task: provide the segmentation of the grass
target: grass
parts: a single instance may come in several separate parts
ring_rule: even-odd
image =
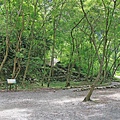
[[[120,82],[120,78],[115,77],[114,80],[116,82]]]
[[[44,83],[43,87],[42,85],[41,87],[41,82],[39,82],[29,83],[27,80],[26,82],[25,80],[24,85],[23,87],[21,84],[18,84],[18,90],[38,90],[43,88],[47,88],[47,83]],[[50,87],[48,88],[61,89],[66,89],[65,84],[66,86],[66,81],[64,82],[56,81],[54,81],[50,83]],[[74,88],[83,86],[88,85],[90,85],[94,82],[86,81],[81,81],[77,82],[71,81],[70,84],[71,84],[70,87],[66,87],[69,88]],[[103,82],[102,84],[98,84],[98,86],[105,86],[109,85],[111,81],[106,81],[108,82]],[[120,79],[119,78],[115,78],[115,81],[120,82]],[[1,89],[3,89],[2,85],[0,88]]]
[[[94,82],[87,81],[83,81],[77,82],[71,81],[70,84],[72,84],[68,87],[65,87],[66,83],[67,82],[54,81],[50,83],[50,87],[48,88],[59,89],[74,88],[81,87],[86,85],[90,85]],[[42,87],[40,82],[36,82],[34,83],[24,83],[24,87],[21,87],[23,86],[19,84],[18,86],[18,90],[26,90],[24,91],[29,90],[31,91],[32,90],[37,90],[45,88],[47,88],[47,83],[44,83],[44,85]],[[103,83],[99,86],[105,86],[109,85],[109,83]]]
[[[44,85],[42,87],[40,82],[37,82],[33,83],[24,83],[24,87],[23,88],[20,84],[18,88],[20,90],[35,90],[43,88],[47,88],[47,83],[44,83]],[[66,87],[65,88],[66,82],[54,81],[50,83],[50,87],[49,88],[61,89],[65,89]],[[84,81],[76,82],[71,81],[70,84],[71,82],[71,86],[67,88],[75,87],[79,87],[85,85],[90,85],[93,83],[91,82]]]

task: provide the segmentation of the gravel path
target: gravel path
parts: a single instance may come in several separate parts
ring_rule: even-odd
[[[58,91],[50,90],[31,91],[13,92],[0,92],[0,120],[120,120],[120,87],[119,89],[115,89],[95,90],[92,97],[93,101],[95,102],[81,102],[84,98],[88,91],[74,92],[74,89],[64,90],[56,90]]]

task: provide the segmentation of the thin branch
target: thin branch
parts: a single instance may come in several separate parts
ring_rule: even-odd
[[[74,24],[76,25],[71,29],[71,36],[73,44],[73,52],[74,50],[74,39],[73,32],[76,27],[80,24],[85,17],[84,15],[78,22],[79,23]]]
[[[98,49],[96,45],[96,43],[94,39],[95,39],[94,36],[94,29],[92,25],[87,16],[87,14],[84,9],[83,5],[83,1],[81,0],[80,1],[82,10],[85,17],[89,25],[91,30],[90,37],[91,40],[93,44],[96,51],[96,55],[97,53],[99,63],[101,63],[101,61],[100,57],[98,53]]]

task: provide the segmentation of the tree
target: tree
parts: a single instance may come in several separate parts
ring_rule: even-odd
[[[93,25],[89,20],[88,16],[85,11],[83,3],[83,1],[81,0],[80,1],[82,9],[83,12],[87,22],[89,24],[91,32],[90,35],[90,39],[91,41],[94,46],[95,50],[97,54],[98,60],[100,65],[98,74],[95,80],[90,89],[90,90],[84,100],[85,101],[87,101],[92,100],[90,98],[92,94],[94,89],[100,78],[102,70],[104,65],[106,52],[106,48],[108,41],[108,35],[111,25],[113,17],[114,12],[116,7],[116,2],[114,2],[113,9],[111,13],[111,17],[110,14],[109,4],[107,5],[108,4],[103,1],[105,0],[102,0],[102,3],[104,7],[105,11],[105,28],[104,28],[105,30],[103,38],[103,44],[102,57],[100,57],[98,49],[96,43],[94,31],[95,31]]]
[[[34,79],[43,86],[46,81],[49,88],[50,82],[55,80],[58,81],[60,76],[56,76],[55,72],[60,70],[63,74],[64,82],[66,79],[66,87],[70,85],[71,81],[75,79],[79,81],[83,79],[87,81],[91,81],[94,82],[92,88],[91,86],[91,91],[85,100],[90,100],[90,96],[91,96],[95,86],[99,83],[107,82],[109,76],[111,81],[114,76],[115,72],[119,70],[120,57],[119,38],[120,31],[119,30],[119,18],[120,14],[119,10],[120,6],[118,1],[102,0],[103,1],[95,0],[94,2],[91,0],[67,0],[69,1],[63,0],[52,1],[44,0],[26,0],[28,1],[20,0],[3,0],[0,3],[1,10],[0,15],[1,28],[0,33],[0,60],[1,64],[0,67],[0,71],[2,75],[2,80],[6,77],[19,79],[18,80],[23,83],[27,80]],[[61,67],[53,66],[54,57],[55,58],[59,59]],[[52,61],[49,65],[47,61]],[[96,80],[94,81],[95,76]]]

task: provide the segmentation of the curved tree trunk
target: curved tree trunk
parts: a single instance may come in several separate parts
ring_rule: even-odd
[[[34,31],[34,27],[35,19],[33,19],[32,22],[31,26],[29,40],[30,38],[30,48],[28,54],[28,60],[27,61],[25,70],[23,78],[22,84],[24,87],[24,81],[25,81],[28,70],[30,61],[30,57],[33,43],[34,35],[33,36]],[[37,1],[33,1],[35,2],[34,5],[34,16],[36,16],[37,12],[37,6],[38,0],[35,0]]]
[[[103,45],[102,58],[101,55],[99,53],[98,48],[96,44],[95,35],[94,31],[95,31],[92,23],[89,21],[88,16],[85,11],[83,3],[83,0],[80,0],[82,10],[87,22],[90,27],[91,31],[90,35],[90,39],[92,43],[94,46],[97,56],[98,60],[100,65],[98,74],[95,81],[94,82],[90,89],[90,90],[87,95],[84,99],[83,101],[88,101],[92,100],[90,99],[95,87],[99,80],[100,79],[102,70],[104,65],[104,61],[106,54],[106,49],[108,41],[108,34],[112,21],[113,20],[109,18],[111,17],[110,15],[110,11],[106,6],[104,1],[102,0],[103,5],[105,9],[105,17],[106,15],[105,22],[105,30],[103,38]],[[111,15],[112,13],[112,17],[113,17],[114,11],[116,7],[116,2],[114,2],[114,6]],[[101,58],[103,59],[100,59]]]
[[[100,69],[98,74],[93,84],[92,84],[90,89],[87,95],[84,99],[83,101],[86,102],[87,101],[91,101],[91,99],[90,99],[95,87],[99,80],[101,75],[103,65],[103,61],[101,65],[100,64]]]
[[[0,73],[2,69],[4,64],[5,64],[7,57],[8,57],[9,47],[10,43],[9,45],[9,38],[8,27],[8,23],[9,15],[8,10],[6,6],[7,2],[6,4],[6,0],[4,0],[4,5],[6,12],[6,50],[3,61],[2,62],[0,66]]]
[[[5,63],[8,56],[9,48],[9,39],[10,38],[6,37],[6,50],[4,58],[0,66],[0,71],[1,73],[4,63]]]

